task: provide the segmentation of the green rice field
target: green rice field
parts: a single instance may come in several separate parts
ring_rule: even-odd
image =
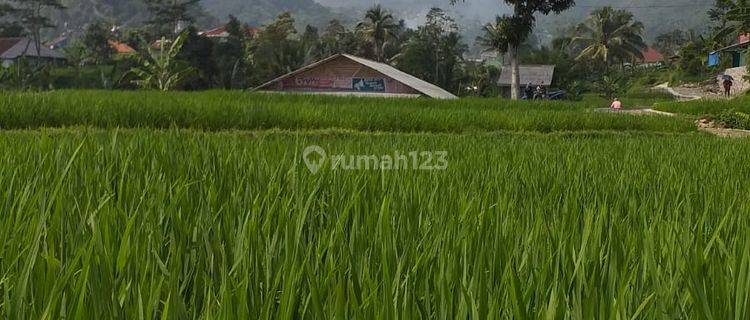
[[[708,115],[718,115],[725,111],[730,110],[746,113],[750,113],[750,97],[743,96],[729,100],[697,100],[685,102],[661,102],[656,104],[656,109],[663,111],[677,113],[688,114],[697,116]]]
[[[496,131],[535,131],[539,132],[603,130],[632,131],[685,132],[696,130],[690,121],[650,116],[630,116],[594,112],[593,109],[603,107],[596,102],[513,102],[497,99],[464,99],[456,101],[441,101],[422,99],[374,99],[300,95],[287,95],[216,91],[212,92],[162,94],[150,92],[60,91],[45,93],[4,94],[0,102],[0,128],[13,129],[71,126],[91,126],[103,128],[151,128],[166,129],[174,127],[213,131],[230,130],[258,130],[275,129],[298,130],[343,129],[362,131],[461,133]]]
[[[497,100],[440,101],[284,96],[219,92],[170,94],[91,91],[7,94],[0,103],[0,234],[0,319],[668,319],[749,319],[750,307],[750,139],[724,139],[697,132],[689,118],[594,113],[585,103],[509,103]],[[421,170],[415,167],[393,170],[333,168],[331,155],[386,155],[424,151],[445,152],[445,170]],[[306,151],[312,145],[326,151],[320,170],[313,173],[306,164]]]

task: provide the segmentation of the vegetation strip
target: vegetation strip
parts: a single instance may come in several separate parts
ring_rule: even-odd
[[[370,99],[341,97],[281,95],[218,91],[199,93],[123,92],[96,91],[58,91],[43,93],[6,93],[0,103],[0,127],[4,129],[21,129],[45,127],[86,126],[105,128],[185,128],[214,131],[227,130],[256,130],[269,129],[310,130],[338,128],[362,131],[462,133],[496,131],[530,131],[543,132],[609,130],[671,132],[688,132],[696,130],[690,121],[652,116],[635,116],[587,112],[588,103],[532,102],[513,102],[490,99],[470,99],[455,101],[438,101],[419,99]]]

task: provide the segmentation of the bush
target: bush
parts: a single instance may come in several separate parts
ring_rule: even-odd
[[[750,115],[746,113],[736,111],[733,109],[722,111],[716,118],[716,122],[717,120],[722,126],[726,128],[741,129],[750,129]]]

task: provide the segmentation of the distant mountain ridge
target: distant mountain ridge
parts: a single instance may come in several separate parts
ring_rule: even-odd
[[[312,0],[200,0],[202,14],[198,22],[204,27],[227,20],[229,15],[234,15],[242,21],[253,26],[260,26],[271,22],[275,17],[284,12],[292,12],[300,24],[324,25],[327,21],[337,15],[328,8]],[[59,30],[72,29],[79,29],[90,22],[96,20],[112,21],[125,26],[137,25],[147,20],[150,16],[146,6],[142,0],[63,0],[66,10],[55,14],[55,18]]]
[[[708,21],[707,12],[712,6],[715,0],[577,0],[576,6],[558,16],[540,17],[537,32],[544,36],[552,36],[560,30],[581,22],[594,10],[606,6],[611,6],[624,9],[633,12],[637,19],[645,24],[646,32],[646,38],[652,39],[661,34],[677,29],[684,30],[704,30]],[[471,0],[459,1],[455,6],[451,6],[449,0],[383,0],[379,1],[367,0],[316,0],[321,4],[342,10],[363,10],[377,2],[388,8],[392,8],[400,17],[410,21],[420,22],[423,15],[431,7],[436,6],[450,11],[457,16],[460,23],[467,28],[491,21],[495,15],[510,12],[510,8],[501,0]]]
[[[322,28],[331,18],[337,18],[347,21],[356,21],[368,7],[378,3],[391,10],[398,19],[404,19],[410,27],[421,24],[427,11],[432,7],[442,7],[456,17],[464,32],[467,42],[472,42],[481,25],[492,20],[495,15],[509,12],[508,6],[501,0],[467,0],[451,6],[448,0],[295,0],[201,0],[202,9],[210,16],[199,20],[203,24],[215,24],[226,20],[230,14],[253,26],[261,26],[270,22],[279,14],[287,11],[292,12],[300,25],[310,24]],[[658,35],[676,29],[701,31],[707,27],[707,12],[715,0],[577,0],[577,6],[558,16],[540,17],[537,32],[542,38],[547,40],[560,33],[563,29],[580,22],[594,9],[609,5],[630,10],[646,26],[646,38],[653,39]],[[147,19],[149,15],[142,0],[63,0],[64,4],[70,8],[56,18],[61,29],[80,27],[93,20],[112,20],[125,25],[136,25]]]

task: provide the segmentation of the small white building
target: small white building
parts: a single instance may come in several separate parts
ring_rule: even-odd
[[[527,85],[531,85],[533,89],[540,85],[542,88],[549,89],[553,81],[555,69],[555,65],[519,65],[519,76],[520,80],[519,85],[519,90],[523,90]],[[501,88],[504,96],[509,97],[512,80],[511,77],[512,71],[510,65],[505,65],[502,69],[498,84]]]

